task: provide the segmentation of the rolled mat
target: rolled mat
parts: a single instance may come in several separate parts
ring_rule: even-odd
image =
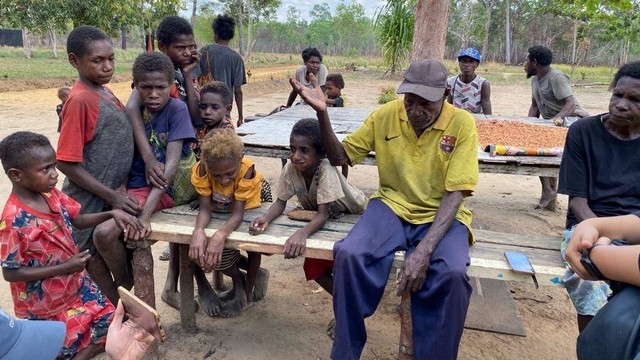
[[[543,148],[545,147],[537,148],[521,147],[497,144],[491,144],[486,146],[484,150],[485,152],[489,152],[491,157],[496,156],[557,156],[562,155],[563,151],[563,147]]]

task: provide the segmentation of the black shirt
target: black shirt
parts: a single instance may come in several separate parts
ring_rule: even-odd
[[[569,128],[564,151],[560,168],[558,192],[573,197],[582,197],[587,199],[589,208],[599,217],[622,215],[640,211],[640,139],[630,140],[619,140],[607,131],[601,121],[602,114],[596,116],[585,118],[576,122]],[[570,208],[567,213],[566,227],[569,228],[578,222]]]

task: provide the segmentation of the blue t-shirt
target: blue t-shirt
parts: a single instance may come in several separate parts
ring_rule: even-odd
[[[143,116],[145,123],[145,130],[156,158],[159,162],[166,163],[166,152],[167,144],[172,141],[183,140],[181,157],[187,156],[191,150],[190,143],[195,142],[195,133],[191,123],[190,115],[186,104],[178,99],[170,98],[166,106],[159,112],[153,115],[143,110]],[[142,158],[137,149],[136,149],[126,188],[139,188],[148,186],[145,173],[145,165]]]

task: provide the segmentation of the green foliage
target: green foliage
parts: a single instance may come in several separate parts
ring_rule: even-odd
[[[396,94],[396,89],[393,87],[384,87],[380,89],[380,93],[378,97],[378,103],[381,104],[385,104],[398,98]]]
[[[401,65],[408,57],[410,53],[413,37],[414,21],[415,1],[411,0],[389,0],[387,4],[375,15],[374,26],[378,36],[378,41],[382,49],[382,55],[390,73],[394,74],[401,69]]]

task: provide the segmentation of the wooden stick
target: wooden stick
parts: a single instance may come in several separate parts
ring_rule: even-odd
[[[405,292],[402,296],[399,308],[401,327],[398,358],[400,360],[414,360],[413,341],[412,337],[413,333],[413,329],[411,311],[411,292]]]
[[[197,330],[195,315],[195,310],[193,304],[194,290],[193,271],[191,266],[191,262],[189,258],[189,245],[179,244],[180,264],[180,287],[181,301],[180,312],[181,326],[186,332],[195,333]]]

